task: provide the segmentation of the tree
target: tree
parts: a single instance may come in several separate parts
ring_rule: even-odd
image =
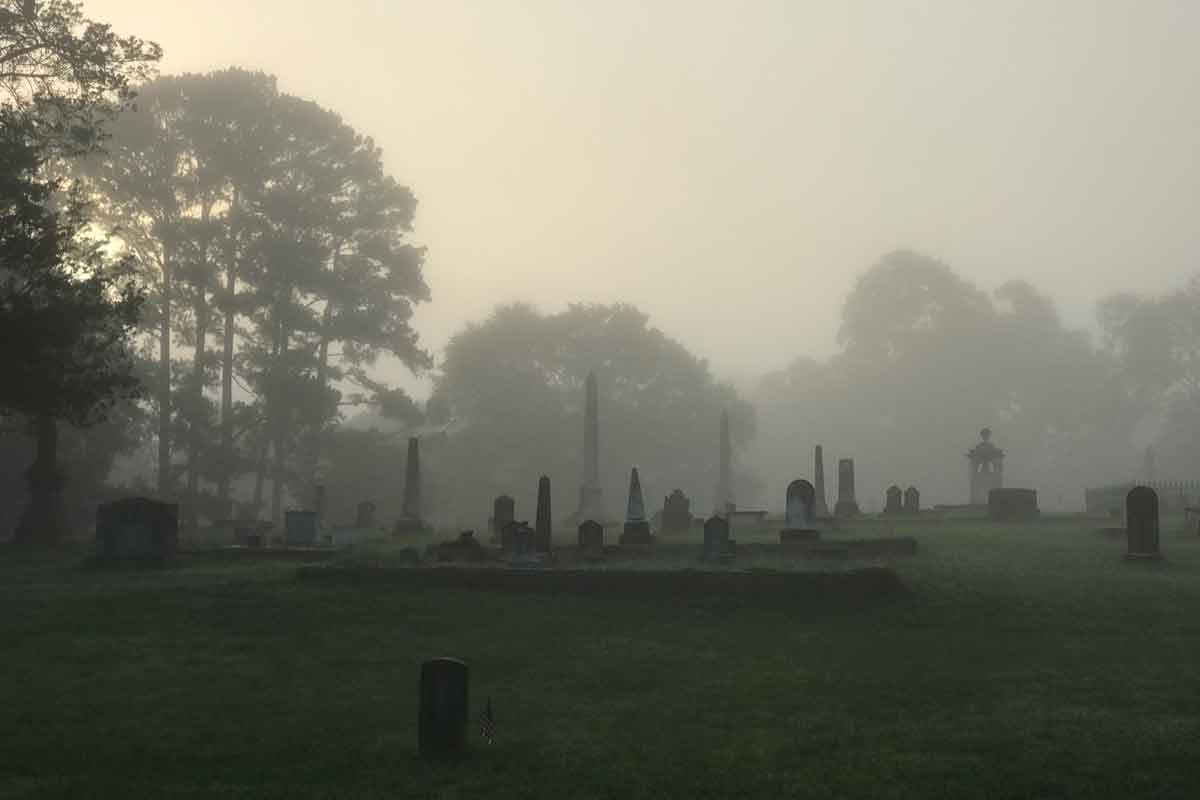
[[[646,490],[667,493],[678,486],[694,498],[697,510],[710,504],[717,478],[719,416],[722,410],[730,411],[735,448],[743,451],[755,432],[755,411],[732,387],[716,382],[706,362],[653,326],[645,314],[628,305],[573,305],[558,314],[544,314],[529,306],[520,304],[498,307],[486,321],[469,325],[451,339],[429,404],[430,422],[448,433],[431,473],[443,514],[462,513],[478,518],[500,492],[531,499],[539,475],[552,476],[556,507],[564,518],[575,507],[582,464],[584,385],[588,371],[596,371],[600,387],[601,464],[609,512],[617,516],[623,509],[630,466],[639,465]],[[737,494],[743,504],[755,499],[755,479],[740,471]]]

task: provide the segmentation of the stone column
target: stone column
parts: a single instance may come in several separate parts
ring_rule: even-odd
[[[816,445],[814,459],[814,474],[815,506],[812,514],[819,520],[830,516],[827,504],[824,476],[823,455],[823,445]]]
[[[858,515],[859,510],[855,497],[855,484],[854,463],[853,459],[841,459],[838,463],[838,499],[835,509],[835,517],[850,517]]]
[[[715,495],[715,508],[718,515],[726,513],[726,507],[734,501],[732,482],[732,450],[728,412],[723,410],[720,419],[719,464],[719,473]]]
[[[599,474],[598,388],[595,373],[589,371],[585,386],[585,406],[583,472],[580,491],[579,506],[575,516],[581,522],[590,519],[602,522],[605,515],[602,489]]]

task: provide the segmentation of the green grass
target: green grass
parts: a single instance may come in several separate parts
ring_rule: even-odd
[[[919,556],[894,562],[912,593],[868,612],[790,607],[752,596],[647,602],[634,597],[544,596],[298,582],[292,565],[202,563],[167,571],[82,570],[79,558],[42,558],[0,551],[0,796],[592,798],[708,797],[953,798],[1112,797],[1182,798],[1200,795],[1200,538],[1165,529],[1163,564],[1122,563],[1123,542],[1094,532],[1105,523],[1058,519],[1023,528],[974,522],[859,524],[852,535],[917,535]],[[470,661],[472,708],[492,696],[500,741],[456,765],[423,763],[414,756],[419,661],[448,653]]]

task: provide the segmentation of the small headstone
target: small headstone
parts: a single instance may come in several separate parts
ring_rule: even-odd
[[[661,531],[663,536],[686,536],[690,534],[692,522],[692,516],[690,510],[690,501],[680,489],[675,489],[670,495],[665,498],[661,521]]]
[[[1125,558],[1129,560],[1156,559],[1162,558],[1159,546],[1159,509],[1158,496],[1153,488],[1142,486],[1137,486],[1130,490],[1126,499],[1126,528],[1128,551]]]
[[[502,535],[506,526],[513,522],[515,505],[513,498],[506,495],[502,495],[495,498],[493,505],[492,526],[493,541],[502,541]]]
[[[727,519],[713,515],[704,523],[704,538],[703,557],[704,561],[727,560],[732,557],[735,545],[730,536],[729,524]]]
[[[920,492],[915,486],[910,486],[904,491],[903,504],[903,509],[906,514],[911,514],[915,515],[920,513]]]
[[[811,483],[803,479],[799,479],[791,482],[787,487],[785,513],[785,530],[806,530],[811,528],[815,520],[816,493],[815,488]]]
[[[538,488],[534,544],[536,552],[543,553],[549,552],[551,548],[552,532],[551,509],[551,493],[550,480],[547,476],[543,476],[539,479]]]
[[[454,658],[436,658],[424,662],[421,667],[419,721],[418,727],[420,756],[427,758],[450,757],[464,754],[466,749],[468,706],[468,666],[464,661]]]
[[[375,520],[376,504],[370,501],[361,501],[356,508],[355,528],[372,528],[375,524]]]
[[[988,515],[990,520],[1002,522],[1031,522],[1037,520],[1040,514],[1037,503],[1037,495],[1036,490],[1016,488],[1000,488],[990,490],[987,495]]]
[[[316,511],[308,510],[290,510],[285,512],[285,545],[290,546],[316,546],[318,542],[318,523]]]
[[[101,558],[112,560],[136,560],[165,561],[174,557],[178,548],[178,506],[146,498],[128,498],[98,506],[96,517],[97,550]]]
[[[578,526],[578,543],[581,553],[587,558],[594,558],[602,556],[604,551],[604,530],[601,524],[593,520],[587,520]]]
[[[897,485],[891,485],[886,491],[886,498],[884,514],[898,514],[903,513],[903,492]]]
[[[653,541],[648,520],[646,519],[644,502],[637,468],[635,466],[631,471],[628,503],[626,519],[620,541],[620,545],[651,545]]]

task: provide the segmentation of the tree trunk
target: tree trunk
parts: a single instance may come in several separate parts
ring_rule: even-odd
[[[311,421],[307,451],[307,462],[304,474],[306,483],[306,496],[313,496],[318,479],[317,473],[320,462],[324,423],[325,419],[315,416]],[[318,388],[324,390],[329,379],[328,354],[330,343],[329,332],[333,311],[333,302],[327,302],[322,319],[322,337],[319,345],[316,376]]]
[[[184,528],[189,535],[194,535],[198,526],[198,497],[200,470],[200,452],[203,446],[204,404],[206,342],[211,311],[206,293],[209,243],[206,236],[200,247],[200,270],[193,281],[196,294],[193,302],[196,330],[196,339],[193,357],[191,394],[192,418],[189,422],[187,458],[188,470]],[[210,215],[210,207],[206,204],[202,211],[202,222],[207,227]]]
[[[26,473],[29,489],[29,499],[15,533],[15,541],[24,544],[55,544],[62,540],[67,531],[62,508],[62,489],[63,479],[57,464],[58,429],[55,418],[48,413],[39,415],[34,421],[36,448],[35,460]]]
[[[277,306],[277,338],[273,368],[275,372],[270,403],[273,408],[270,414],[274,427],[271,511],[271,519],[278,528],[282,523],[282,496],[286,466],[286,450],[285,446],[288,430],[289,407],[284,393],[281,389],[286,376],[286,363],[290,333],[284,322],[282,309]]]
[[[235,460],[233,431],[232,394],[236,315],[235,308],[237,279],[236,244],[233,239],[238,196],[235,189],[228,216],[230,244],[226,256],[226,274],[222,363],[221,428],[221,454],[219,467],[217,492],[220,503],[229,518],[233,517],[230,491]]]
[[[162,266],[162,314],[160,322],[159,375],[158,398],[159,407],[158,456],[158,492],[160,499],[167,500],[173,495],[171,471],[171,311],[172,276],[171,254],[168,245],[164,244]]]

